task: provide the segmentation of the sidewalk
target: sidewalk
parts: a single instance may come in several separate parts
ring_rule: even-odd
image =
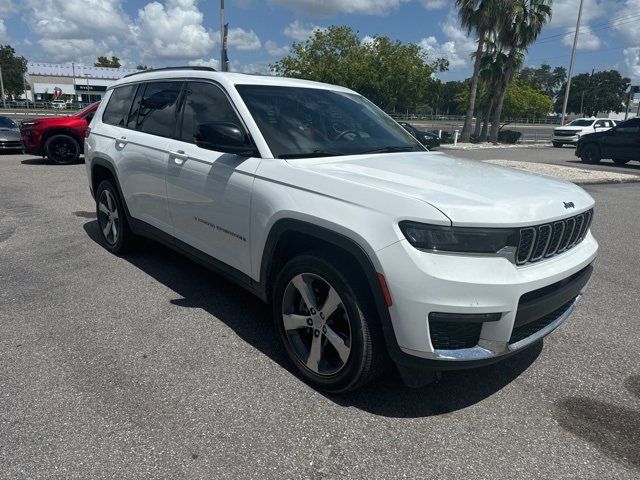
[[[584,185],[589,184],[620,183],[640,182],[640,175],[622,173],[599,170],[587,169],[576,167],[570,167],[540,163],[508,160],[486,160],[486,162],[496,165],[520,169],[534,173],[560,178],[575,183]]]
[[[551,142],[541,142],[539,143],[530,143],[508,144],[501,144],[483,143],[479,144],[473,143],[459,143],[455,146],[452,144],[442,144],[439,148],[443,150],[461,150],[492,149],[535,148],[543,148],[552,147]]]

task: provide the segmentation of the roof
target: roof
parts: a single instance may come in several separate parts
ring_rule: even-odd
[[[186,68],[182,69],[176,69],[139,72],[135,75],[120,79],[113,86],[147,80],[157,80],[175,78],[204,78],[216,81],[223,85],[229,86],[234,85],[260,85],[283,86],[307,88],[313,88],[349,92],[353,92],[346,88],[334,85],[312,81],[286,77],[225,72],[198,70]]]
[[[29,62],[27,69],[28,75],[39,76],[50,76],[73,77],[74,73],[76,78],[88,76],[89,78],[117,80],[129,74],[139,71],[134,69],[99,67],[77,64],[61,64],[35,63]]]

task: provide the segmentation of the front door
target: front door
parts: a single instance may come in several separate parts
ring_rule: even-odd
[[[204,148],[197,145],[202,125],[222,122],[235,124],[242,129],[243,125],[225,92],[216,84],[204,81],[188,81],[185,85],[184,98],[179,116],[177,139],[170,142],[168,147],[169,155],[166,179],[168,204],[176,238],[228,265],[246,274],[251,275],[250,246],[250,208],[254,174],[260,162],[260,158],[249,158]]]
[[[640,118],[636,118],[622,123],[612,129],[606,137],[604,144],[605,148],[603,153],[606,158],[640,159]]]

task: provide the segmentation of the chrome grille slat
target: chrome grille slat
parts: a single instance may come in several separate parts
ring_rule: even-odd
[[[584,240],[591,226],[593,218],[593,209],[586,212],[549,224],[521,228],[519,232],[519,240],[516,255],[517,266],[535,262],[558,255],[572,248]]]

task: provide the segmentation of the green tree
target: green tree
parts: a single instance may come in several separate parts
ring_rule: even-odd
[[[147,70],[151,70],[153,67],[148,66],[143,64],[139,64],[136,66],[136,70],[146,71]]]
[[[120,59],[114,55],[110,59],[105,56],[99,56],[97,60],[94,64],[94,66],[98,67],[117,68],[121,67]]]
[[[449,64],[443,60],[435,60],[429,63],[418,46],[391,40],[387,37],[377,36],[368,42],[361,42],[356,32],[346,26],[332,26],[325,30],[314,32],[313,36],[304,42],[292,44],[291,53],[270,66],[279,75],[306,79],[341,85],[359,92],[366,96],[381,107],[389,111],[402,111],[416,108],[418,104],[424,109],[430,88],[436,83],[432,76],[436,70],[445,70]]]
[[[484,46],[488,36],[492,33],[499,24],[504,10],[502,6],[503,1],[499,0],[456,0],[456,5],[461,24],[466,29],[468,34],[475,31],[478,38],[476,51],[474,55],[474,66],[470,86],[470,94],[463,128],[460,139],[463,143],[470,140],[473,117],[477,95],[479,76]]]
[[[508,52],[503,79],[500,88],[492,121],[490,139],[493,143],[497,142],[497,138],[500,127],[500,121],[508,87],[512,80],[518,61],[518,55],[526,52],[528,48],[537,38],[543,27],[551,18],[551,0],[508,0],[508,13],[504,18],[504,22],[500,27],[498,40]]]
[[[9,45],[0,45],[0,67],[2,72],[5,95],[13,97],[17,97],[24,92],[24,76],[27,71],[27,60],[21,56],[16,56],[15,50]]]
[[[589,74],[585,73],[573,77],[567,108],[568,112],[590,116],[595,116],[600,112],[617,112],[624,111],[630,79],[623,77],[616,69]],[[555,106],[557,111],[562,110],[563,97],[558,97]],[[566,87],[566,82],[562,87],[562,92]]]
[[[503,110],[503,114],[507,117],[516,118],[526,117],[532,119],[549,114],[553,108],[553,101],[548,95],[516,79],[508,88]]]
[[[565,67],[556,67],[552,70],[550,65],[546,64],[542,64],[539,68],[531,67],[527,67],[520,70],[517,75],[517,79],[527,84],[533,88],[541,91],[554,100],[561,91],[561,86],[566,81],[567,73]]]

